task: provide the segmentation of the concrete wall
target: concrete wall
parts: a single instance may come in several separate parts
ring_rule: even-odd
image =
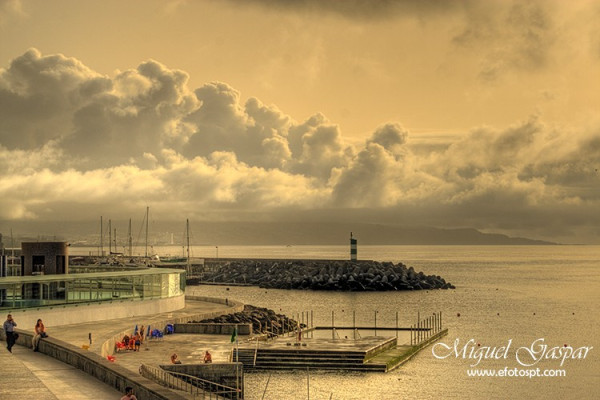
[[[97,354],[79,348],[55,338],[50,337],[40,340],[39,347],[40,352],[81,370],[121,392],[128,386],[134,389],[138,399],[151,400],[184,400],[188,398],[137,374],[132,374],[130,370],[111,362]],[[20,335],[16,343],[31,349],[32,334],[21,329],[14,329]],[[4,331],[0,328],[0,338],[5,341]]]
[[[66,325],[89,322],[132,317],[142,315],[162,313],[181,309],[185,307],[185,295],[175,297],[149,300],[131,299],[116,300],[94,303],[84,303],[24,309],[7,310],[5,314],[12,314],[19,327],[33,330],[38,318],[42,318],[46,327]]]
[[[250,335],[252,331],[252,324],[238,324],[216,323],[187,323],[183,324],[174,324],[174,332],[177,333],[200,334],[213,334],[232,335],[234,328],[237,327],[238,331],[238,335]]]

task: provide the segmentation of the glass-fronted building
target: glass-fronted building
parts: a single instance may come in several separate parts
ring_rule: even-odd
[[[120,299],[145,300],[170,298],[184,295],[186,278],[184,270],[160,268],[138,268],[124,271],[123,270],[61,274],[55,275],[9,276],[0,278],[0,309],[10,310],[82,303],[110,301]]]

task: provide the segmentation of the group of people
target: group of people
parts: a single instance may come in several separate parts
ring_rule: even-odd
[[[142,343],[142,336],[141,334],[136,332],[130,338],[130,336],[126,334],[123,338],[121,343],[122,343],[125,349],[127,349],[135,351],[139,351],[141,343]]]
[[[11,314],[7,314],[7,320],[3,323],[3,328],[6,336],[7,348],[9,352],[12,352],[12,348],[19,336],[14,330],[17,325]],[[42,319],[38,319],[34,328],[34,334],[32,340],[32,348],[34,352],[39,351],[39,345],[40,339],[48,337]]]
[[[144,324],[138,332],[136,325],[136,329],[131,336],[125,334],[121,342],[117,344],[117,349],[121,348],[122,349],[132,350],[135,351],[139,351],[141,345],[144,341]]]

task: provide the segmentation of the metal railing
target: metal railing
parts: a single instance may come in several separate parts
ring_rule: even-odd
[[[192,395],[194,399],[209,400],[216,399],[241,399],[241,390],[223,385],[186,374],[172,371],[167,371],[160,368],[144,364],[141,364],[139,371],[141,375],[171,389],[183,391]]]

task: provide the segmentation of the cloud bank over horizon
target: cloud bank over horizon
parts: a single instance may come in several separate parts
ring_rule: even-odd
[[[543,115],[532,115],[507,127],[478,126],[463,134],[448,145],[425,149],[412,144],[410,130],[399,121],[382,121],[361,144],[346,140],[338,125],[319,112],[299,122],[274,105],[268,105],[251,96],[244,102],[240,92],[224,82],[209,82],[195,89],[189,86],[189,74],[150,60],[110,76],[98,73],[74,58],[30,49],[0,70],[0,220],[94,219],[101,214],[125,218],[148,206],[165,218],[249,218],[260,215],[325,215],[332,209],[351,210],[357,220],[452,227],[466,226],[549,239],[582,238],[599,241],[600,123],[592,120],[588,126],[556,126],[545,123]]]

